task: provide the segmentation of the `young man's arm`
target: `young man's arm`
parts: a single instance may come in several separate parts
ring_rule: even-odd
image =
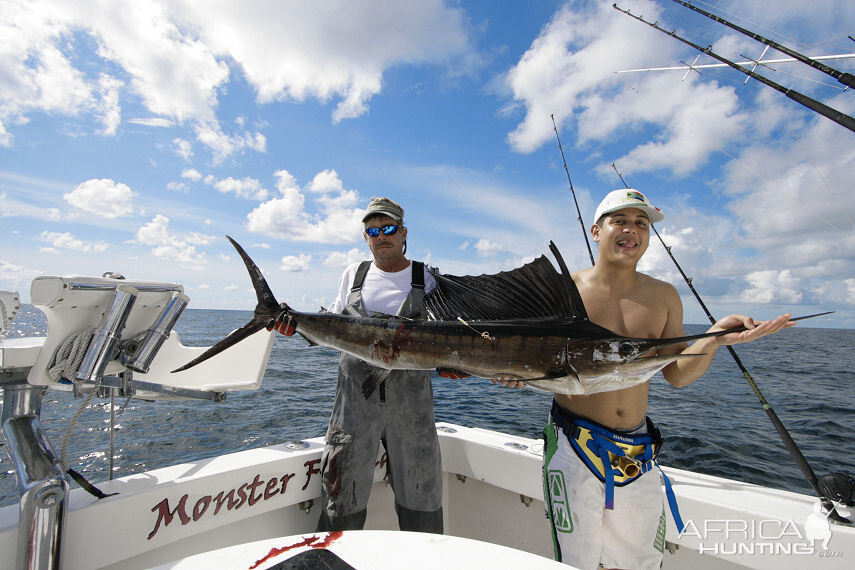
[[[742,325],[748,330],[721,336],[697,340],[692,345],[678,345],[660,350],[658,354],[675,354],[700,355],[689,359],[684,359],[671,363],[663,369],[663,375],[669,383],[676,387],[684,387],[695,381],[707,371],[719,346],[751,342],[795,325],[790,319],[791,314],[784,314],[770,321],[755,321],[749,316],[733,314],[718,320],[707,332],[712,332],[724,330]],[[663,337],[680,336],[684,335],[682,321],[682,305],[676,290],[671,287],[672,294],[666,295],[666,302],[669,312]]]

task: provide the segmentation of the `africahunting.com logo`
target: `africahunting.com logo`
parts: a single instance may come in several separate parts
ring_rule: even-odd
[[[693,537],[698,540],[698,553],[716,556],[751,555],[799,555],[826,558],[840,558],[843,553],[834,550],[832,542],[833,532],[827,516],[817,500],[814,510],[800,526],[794,520],[776,519],[706,519],[697,524],[693,520],[688,520],[680,537]]]

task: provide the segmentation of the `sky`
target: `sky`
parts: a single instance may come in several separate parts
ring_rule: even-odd
[[[343,267],[370,256],[361,234],[361,212],[372,196],[389,196],[405,207],[409,255],[452,275],[506,271],[547,252],[552,239],[573,272],[591,265],[585,237],[599,199],[625,183],[644,192],[667,216],[656,228],[714,316],[736,312],[762,318],[836,311],[805,326],[855,328],[855,133],[732,69],[615,72],[695,62],[698,51],[598,1],[328,0],[322,2],[193,0],[0,0],[0,289],[18,291],[28,303],[30,282],[39,275],[96,275],[111,271],[132,279],[182,283],[194,309],[253,309],[255,300],[248,275],[225,236],[236,239],[261,268],[278,299],[307,312],[332,303]],[[695,4],[808,56],[855,54],[855,4],[849,0],[712,0]],[[732,60],[758,59],[765,46],[670,0],[619,0],[619,6]],[[758,67],[762,75],[848,115],[855,115],[855,95],[832,77],[798,62]],[[686,323],[708,322],[655,234],[639,269],[675,285],[683,297]],[[826,61],[834,69],[855,74],[855,58]],[[565,171],[555,129],[566,157]],[[786,56],[772,49],[765,58]],[[696,64],[716,62],[704,55]]]

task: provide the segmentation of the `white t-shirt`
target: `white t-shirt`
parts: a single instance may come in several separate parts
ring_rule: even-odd
[[[412,278],[412,264],[403,270],[396,272],[388,272],[381,270],[372,262],[364,281],[362,289],[362,296],[365,309],[370,312],[395,315],[411,290]],[[347,302],[347,298],[352,287],[359,262],[352,264],[346,268],[341,277],[338,296],[329,310],[334,313],[342,313]],[[425,292],[428,293],[436,287],[436,281],[425,265],[424,277],[425,285]]]

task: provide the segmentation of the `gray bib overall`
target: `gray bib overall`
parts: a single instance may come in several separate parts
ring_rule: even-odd
[[[318,531],[343,530],[358,530],[363,528],[380,442],[384,445],[387,457],[387,474],[395,495],[396,510],[401,530],[442,533],[442,475],[439,445],[435,427],[432,388],[429,371],[393,370],[385,381],[367,400],[362,393],[362,384],[372,365],[343,352],[340,358],[336,396],[327,434],[321,469],[322,477],[321,515]],[[413,276],[411,289],[396,315],[412,318],[421,317],[424,303],[424,264],[413,261],[412,266]],[[357,316],[369,316],[362,299],[362,285],[371,262],[365,261],[358,269],[343,313]]]

